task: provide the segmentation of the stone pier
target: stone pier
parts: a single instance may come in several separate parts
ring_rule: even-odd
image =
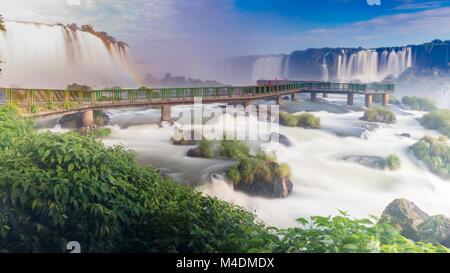
[[[297,93],[295,92],[293,92],[292,95],[292,100],[295,101],[297,96],[296,97]]]
[[[389,94],[387,93],[385,94],[383,94],[382,97],[382,105],[386,107],[387,105],[388,107],[389,99]]]
[[[171,121],[171,110],[170,105],[166,104],[163,104],[161,107],[161,121]]]
[[[279,95],[277,97],[277,104],[280,105],[282,104],[282,97],[283,96]]]
[[[328,93],[323,93],[323,98],[328,98]]]
[[[354,94],[352,93],[348,93],[347,96],[347,104],[351,106],[354,104]]]
[[[311,101],[316,101],[317,94],[313,92],[311,94]]]
[[[87,110],[83,112],[82,113],[82,127],[86,127],[90,126],[94,123],[94,119],[93,110]]]
[[[249,100],[245,100],[245,102],[244,100],[242,104],[243,106],[245,108],[251,104],[251,101]]]
[[[373,98],[373,94],[366,94],[365,97],[365,106],[368,108],[370,108],[372,104]]]

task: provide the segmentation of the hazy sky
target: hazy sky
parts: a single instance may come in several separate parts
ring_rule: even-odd
[[[438,38],[446,40],[450,38],[450,1],[380,0],[381,5],[370,5],[366,2],[377,2],[377,0],[244,0],[148,0],[144,1],[132,0],[0,0],[0,12],[6,19],[10,19],[50,23],[65,23],[91,24],[98,30],[103,30],[115,37],[128,43],[140,67],[155,74],[159,74],[169,71],[194,76],[202,74],[205,62],[226,57],[240,55],[290,53],[295,50],[313,47],[375,47],[421,43]]]

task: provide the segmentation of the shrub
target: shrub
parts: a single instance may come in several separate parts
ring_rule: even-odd
[[[389,156],[385,158],[385,166],[389,168],[391,170],[398,170],[401,166],[401,162],[399,157],[395,155],[389,155]]]
[[[410,109],[420,111],[432,111],[437,109],[436,103],[432,100],[428,98],[419,97],[411,96],[406,96],[402,98],[402,103],[408,106]]]
[[[376,106],[378,107],[374,107],[366,109],[362,118],[364,120],[375,122],[378,122],[393,123],[396,121],[396,117],[394,113],[392,111],[381,106]]]
[[[280,121],[280,125],[281,124],[285,126],[292,127],[296,127],[298,123],[298,121],[296,117],[292,114],[291,114],[284,112],[281,111],[279,114]]]
[[[99,128],[97,129],[92,131],[87,135],[95,139],[103,139],[107,137],[107,136],[111,134],[111,129],[109,128]]]
[[[311,128],[316,129],[320,128],[320,118],[316,117],[313,115],[309,113],[303,113],[301,114],[296,116],[297,120],[297,126],[303,127],[306,128]]]
[[[412,146],[413,153],[417,158],[423,161],[432,172],[443,178],[450,179],[450,147],[444,142],[444,138],[435,139],[429,136],[426,136]]]
[[[220,145],[220,154],[225,157],[228,158],[237,159],[235,158],[245,157],[249,156],[250,152],[250,148],[244,143],[240,141],[236,140],[222,140],[221,144]]]
[[[431,112],[424,115],[419,121],[421,125],[428,129],[437,130],[444,135],[448,137],[450,137],[450,110],[442,109],[440,110],[435,110]]]
[[[290,178],[291,174],[290,168],[286,163],[278,164],[275,157],[268,155],[264,153],[258,153],[253,157],[246,157],[240,158],[240,161],[236,164],[232,166],[228,172],[228,177],[236,184],[241,183],[246,184],[250,184],[256,181],[262,181],[271,182],[275,178]]]
[[[306,128],[311,128],[316,129],[320,128],[320,118],[316,117],[313,115],[309,113],[304,113],[297,115],[295,115],[281,111],[279,114],[280,120],[280,124],[285,126],[292,127],[297,127],[295,126]]]
[[[202,140],[198,142],[200,143],[198,145],[201,152],[204,157],[208,158],[212,158],[214,155],[213,147],[212,142],[212,141],[205,139]]]

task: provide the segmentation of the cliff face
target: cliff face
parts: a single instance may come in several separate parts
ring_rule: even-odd
[[[253,81],[258,78],[266,78],[270,75],[275,75],[279,78],[325,80],[342,80],[381,81],[387,78],[397,78],[407,71],[413,69],[416,74],[440,74],[449,75],[450,61],[450,41],[433,40],[435,41],[419,45],[411,45],[399,47],[384,47],[372,49],[356,48],[325,48],[294,51],[289,55],[278,55],[280,66],[278,73],[267,73],[267,67],[263,67],[262,59],[275,56],[249,56],[239,57],[227,60],[224,66],[224,74],[230,78],[240,80],[247,79]]]

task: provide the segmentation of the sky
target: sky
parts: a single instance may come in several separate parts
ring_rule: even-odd
[[[205,75],[206,63],[227,57],[247,55],[280,54],[313,47],[360,47],[371,48],[383,46],[398,46],[423,43],[437,38],[445,40],[450,39],[450,1],[436,0],[426,1],[406,0],[229,0],[49,0],[0,0],[0,12],[6,19],[50,23],[63,23],[92,24],[96,30],[105,31],[128,44],[140,69],[159,76],[166,72],[190,76]]]

